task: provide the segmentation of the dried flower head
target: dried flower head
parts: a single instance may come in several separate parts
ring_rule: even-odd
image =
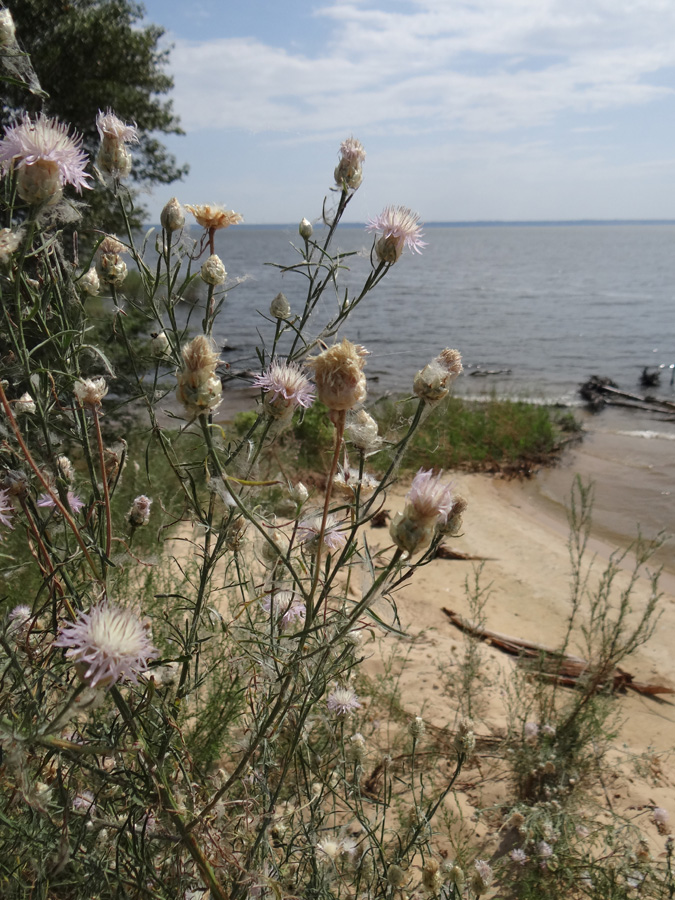
[[[306,614],[306,607],[304,601],[295,592],[282,590],[265,596],[262,601],[263,609],[278,621],[279,626],[282,631],[288,628],[295,622],[305,620]]]
[[[8,263],[13,255],[20,247],[23,239],[23,230],[14,231],[9,228],[2,228],[0,231],[0,265],[4,265]]]
[[[19,399],[14,402],[14,410],[16,415],[31,415],[36,413],[36,406],[35,402],[29,393],[25,392]]]
[[[344,687],[337,687],[328,695],[327,702],[327,706],[330,711],[340,716],[345,716],[357,709],[361,708],[361,705],[356,694],[352,689]]]
[[[356,448],[367,454],[371,454],[377,451],[380,447],[382,440],[379,435],[377,423],[371,415],[361,408],[360,410],[350,413],[346,423],[345,433],[346,439],[350,441]]]
[[[18,124],[6,129],[4,138],[0,143],[0,161],[5,169],[12,166],[17,173],[17,190],[21,198],[28,204],[52,204],[59,201],[64,184],[72,184],[79,193],[88,186],[85,171],[87,157],[82,148],[82,139],[70,136],[67,126],[41,114],[33,121],[27,116]]]
[[[348,410],[363,402],[366,395],[366,380],[363,370],[368,351],[360,345],[353,344],[345,338],[341,343],[328,348],[318,355],[307,360],[307,365],[314,370],[314,378],[317,388],[319,400],[332,411]]]
[[[416,740],[423,736],[426,730],[424,719],[420,716],[415,716],[409,724],[408,729],[411,736]]]
[[[96,268],[92,266],[79,279],[78,284],[82,291],[88,295],[93,296],[97,295],[100,290],[100,280]]]
[[[127,266],[121,255],[127,252],[127,248],[113,235],[107,235],[98,247],[100,265],[103,279],[105,283],[115,286],[121,285],[125,279],[127,274]]]
[[[226,228],[234,224],[238,224],[243,222],[243,217],[239,214],[233,211],[229,211],[218,205],[207,204],[201,205],[192,205],[186,204],[185,208],[193,214],[198,224],[208,230],[216,230]]]
[[[439,894],[442,884],[442,876],[440,870],[440,864],[435,858],[431,857],[424,864],[422,872],[422,884],[427,891],[435,895]]]
[[[524,850],[520,848],[516,848],[511,851],[509,855],[512,861],[520,865],[525,865],[527,861],[528,857]]]
[[[451,384],[462,371],[461,356],[458,351],[447,348],[416,374],[413,383],[413,389],[415,394],[429,404],[434,405],[447,396]]]
[[[110,108],[104,113],[99,110],[96,122],[101,141],[97,157],[97,164],[103,172],[116,178],[124,178],[130,174],[132,166],[132,159],[131,154],[126,145],[130,143],[138,143],[138,133],[135,126],[126,124],[113,113]]]
[[[392,887],[396,889],[400,888],[406,883],[406,876],[404,871],[398,864],[391,864],[387,870],[387,880]]]
[[[71,461],[67,456],[62,455],[56,458],[56,466],[57,474],[71,484],[75,478],[75,471]]]
[[[224,283],[227,277],[227,273],[224,264],[218,255],[212,254],[203,264],[201,268],[201,278],[207,285],[216,286]]]
[[[343,496],[352,499],[356,496],[357,489],[360,493],[360,497],[363,498],[373,493],[378,486],[379,482],[375,477],[365,472],[361,474],[359,470],[348,466],[344,467],[340,466],[333,480],[333,489]]]
[[[172,197],[165,205],[160,215],[160,222],[162,226],[166,231],[171,232],[182,229],[185,223],[185,215],[182,207],[176,197]]]
[[[494,874],[491,867],[485,860],[477,859],[474,864],[475,868],[471,881],[471,887],[474,892],[479,895],[483,893],[489,888],[492,883],[494,878]]]
[[[198,335],[184,347],[182,352],[183,364],[176,374],[177,382],[176,396],[190,414],[197,415],[213,410],[220,404],[222,393],[222,383],[216,372],[216,367],[220,361],[209,338],[204,335]]]
[[[97,407],[101,405],[101,401],[108,391],[108,387],[104,378],[100,376],[92,379],[79,379],[74,383],[73,390],[78,401],[82,406]]]
[[[344,190],[356,191],[362,182],[362,166],[366,153],[361,143],[351,136],[340,145],[340,160],[334,172],[336,185]]]
[[[158,655],[158,651],[153,647],[148,629],[133,612],[105,600],[84,613],[79,611],[76,622],[63,626],[54,646],[67,648],[66,657],[77,664],[83,681],[90,687],[108,687],[125,678],[136,684],[137,675],[145,671],[150,660]]]
[[[254,386],[261,388],[264,394],[265,409],[275,418],[282,419],[290,418],[298,407],[309,408],[315,399],[315,388],[296,363],[277,359],[272,361],[267,370],[255,377],[253,382]]]
[[[132,506],[127,516],[128,523],[134,528],[140,527],[148,524],[150,516],[150,508],[153,500],[144,495],[140,495],[134,499]]]
[[[392,264],[399,259],[406,245],[412,252],[421,253],[422,249],[427,246],[422,240],[423,235],[419,223],[419,215],[406,207],[398,206],[387,206],[380,215],[369,220],[367,224],[367,230],[376,232],[382,235],[376,243],[375,248],[376,257],[383,263]]]

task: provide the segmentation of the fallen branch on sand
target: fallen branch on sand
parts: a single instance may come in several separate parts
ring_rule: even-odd
[[[457,628],[507,653],[517,656],[522,660],[550,658],[552,664],[549,670],[537,671],[537,677],[570,687],[577,687],[581,685],[583,677],[590,669],[590,664],[586,659],[568,654],[561,655],[559,651],[537,643],[496,632],[470,622],[451,610],[443,607],[442,611]],[[630,689],[644,695],[675,694],[675,690],[663,685],[635,681],[631,674],[617,667],[612,675],[612,691],[623,691]]]
[[[579,387],[580,395],[592,409],[598,410],[607,405],[612,405],[638,409],[664,414],[672,417],[675,413],[675,403],[668,400],[656,398],[650,395],[640,396],[620,389],[611,379],[599,377],[594,375]]]

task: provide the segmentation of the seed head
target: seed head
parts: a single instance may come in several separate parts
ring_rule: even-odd
[[[340,343],[328,348],[318,355],[307,360],[307,365],[314,370],[314,378],[317,388],[319,400],[332,411],[348,410],[363,402],[366,395],[366,380],[363,370],[368,351],[360,345],[351,344],[346,338]]]
[[[440,865],[438,861],[432,857],[427,860],[422,871],[422,883],[426,890],[435,895],[439,893],[443,882],[440,870]]]
[[[453,381],[462,371],[461,356],[458,351],[446,348],[439,355],[416,374],[413,383],[413,389],[415,394],[431,406],[435,405],[446,396]]]
[[[367,454],[370,454],[377,451],[380,447],[382,440],[379,435],[377,422],[365,410],[361,409],[350,414],[347,420],[345,430],[346,438],[358,449]]]
[[[79,611],[76,622],[63,626],[54,646],[66,648],[66,657],[77,664],[83,681],[90,687],[108,687],[125,678],[136,684],[138,674],[146,671],[149,660],[158,656],[158,651],[153,647],[148,629],[133,612],[105,600],[84,613]]]
[[[390,885],[395,888],[400,888],[405,884],[406,878],[405,873],[401,867],[395,864],[389,866],[387,873],[387,879]]]
[[[94,408],[100,406],[103,398],[108,393],[108,387],[104,378],[100,376],[92,379],[78,379],[74,384],[73,390],[77,399],[81,406]]]
[[[177,387],[176,396],[190,414],[197,415],[213,410],[220,404],[222,393],[222,383],[216,372],[216,367],[220,361],[210,340],[204,335],[198,335],[184,347],[182,353],[183,363],[181,368],[177,373]]]

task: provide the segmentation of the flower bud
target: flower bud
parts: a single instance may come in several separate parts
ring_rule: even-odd
[[[204,282],[210,285],[215,286],[225,283],[227,275],[224,265],[219,257],[215,253],[205,261],[201,268],[201,276]]]
[[[457,754],[469,757],[473,754],[476,745],[476,741],[473,729],[473,721],[470,719],[463,719],[460,723],[454,740],[454,744]]]
[[[424,721],[422,717],[417,716],[409,723],[408,730],[411,736],[416,740],[423,736],[426,730]]]
[[[75,478],[75,471],[71,461],[67,456],[63,455],[56,458],[56,468],[59,476],[63,478],[67,482],[72,483]]]
[[[148,524],[150,515],[150,508],[153,500],[144,495],[140,495],[134,499],[133,504],[127,516],[128,523],[134,528],[140,527]]]
[[[405,513],[397,512],[390,524],[390,536],[399,549],[412,555],[428,546],[432,541],[435,531],[434,525],[410,516]]]
[[[102,376],[91,379],[79,379],[75,381],[73,389],[75,395],[81,406],[97,407],[101,405],[102,398],[107,394],[108,388],[105,380]]]
[[[160,218],[161,225],[166,231],[171,232],[182,229],[185,223],[185,216],[182,208],[176,197],[172,197],[164,207],[161,213]]]
[[[302,238],[307,241],[312,236],[313,232],[313,228],[311,222],[307,218],[303,218],[299,225],[299,233]]]
[[[15,37],[16,29],[14,21],[10,11],[3,8],[0,12],[0,48],[5,48],[11,46],[15,41]]]
[[[378,450],[383,440],[379,436],[377,422],[364,410],[362,409],[350,415],[347,421],[345,431],[347,439],[358,449],[366,453],[372,453]]]
[[[123,142],[116,139],[110,136],[105,136],[101,142],[96,161],[99,168],[108,175],[119,178],[125,178],[131,173],[132,165],[132,157],[130,152]]]
[[[361,733],[356,733],[351,737],[348,749],[348,754],[352,761],[360,765],[364,760],[366,755],[366,741],[364,737]]]
[[[286,319],[290,317],[291,313],[291,308],[289,303],[284,294],[280,292],[273,299],[270,306],[270,313],[274,318],[281,319]]]

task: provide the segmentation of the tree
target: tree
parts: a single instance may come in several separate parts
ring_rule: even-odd
[[[169,51],[158,48],[165,30],[155,25],[137,27],[144,14],[143,6],[133,0],[3,0],[15,20],[17,39],[21,48],[29,54],[42,88],[49,96],[44,100],[9,86],[4,92],[2,115],[3,124],[10,122],[24,109],[33,114],[42,111],[71,124],[83,136],[85,148],[94,160],[99,142],[96,121],[97,111],[110,108],[123,120],[136,123],[141,143],[133,148],[134,160],[130,188],[135,198],[139,195],[134,185],[169,184],[186,174],[188,166],[180,166],[154,134],[183,134],[170,100],[159,99],[173,88],[173,79],[165,72]],[[81,228],[120,230],[121,222],[114,203],[101,191],[87,193],[87,207]],[[134,224],[138,226],[144,222],[145,209],[135,204]]]

